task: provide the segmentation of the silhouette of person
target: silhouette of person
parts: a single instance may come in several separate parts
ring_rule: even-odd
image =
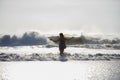
[[[65,48],[66,48],[65,39],[63,33],[60,33],[59,36],[59,48],[60,54],[61,56],[65,53],[63,53]]]
[[[64,50],[66,47],[66,41],[68,41],[74,38],[74,37],[69,38],[65,38],[63,34],[64,33],[59,33],[59,38],[58,38],[55,40],[54,38],[52,39],[53,38],[49,39],[55,42],[59,42],[59,47],[60,55],[63,56],[64,54]]]

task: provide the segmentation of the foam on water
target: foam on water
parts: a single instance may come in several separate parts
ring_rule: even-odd
[[[106,61],[116,60],[120,60],[120,54],[99,54],[101,53],[93,55],[91,54],[86,55],[82,54],[68,54],[61,56],[58,54],[50,54],[52,53],[44,54],[36,54],[38,53],[34,54],[24,55],[13,54],[9,54],[1,53],[0,56],[0,61],[58,61],[65,60],[69,60],[82,61],[80,60],[84,61],[93,60],[91,61],[102,60],[106,60],[104,61],[108,60]]]

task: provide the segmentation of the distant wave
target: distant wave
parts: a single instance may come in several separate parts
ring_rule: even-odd
[[[30,45],[45,45],[53,42],[51,41],[47,38],[48,37],[43,36],[36,32],[27,32],[23,34],[22,37],[17,37],[16,35],[12,36],[8,35],[5,35],[0,38],[0,46],[17,46]]]
[[[39,54],[35,53],[37,54],[23,55],[13,54],[9,54],[1,53],[0,56],[0,61],[57,61],[64,60],[60,58],[64,58],[65,60],[69,60],[82,61],[80,60],[84,61],[93,60],[91,61],[103,60],[107,61],[106,60],[108,61],[115,60],[120,60],[120,54],[103,54],[99,53],[94,55],[90,54],[86,55],[80,54],[67,54],[62,57],[59,56],[59,54],[54,54],[50,53],[46,54]]]
[[[94,37],[90,36],[86,36],[82,35],[81,37],[83,41],[83,43],[90,44],[120,44],[120,37],[113,37],[113,35],[109,36],[107,36],[107,35],[103,37],[101,36]]]

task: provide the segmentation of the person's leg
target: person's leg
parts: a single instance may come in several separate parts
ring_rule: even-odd
[[[64,49],[60,49],[60,55],[63,55]]]

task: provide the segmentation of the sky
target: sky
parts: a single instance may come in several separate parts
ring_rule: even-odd
[[[59,32],[66,31],[70,32],[71,31],[77,32],[94,33],[120,33],[120,0],[0,0],[0,34],[5,33],[16,33],[23,32],[31,30],[36,30],[47,33],[48,32],[52,32],[54,33],[55,31]]]

